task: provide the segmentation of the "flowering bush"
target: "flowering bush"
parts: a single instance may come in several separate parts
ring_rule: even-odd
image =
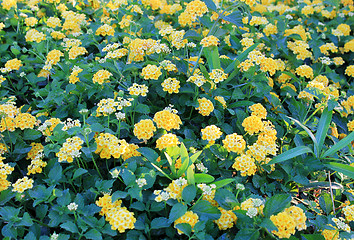
[[[264,0],[184,0],[180,1],[150,0],[71,1],[51,0],[1,0],[0,15],[0,139],[0,239],[32,239],[49,240],[62,239],[281,239],[353,239],[354,219],[354,61],[354,4],[352,0],[324,1],[320,0],[286,1]]]

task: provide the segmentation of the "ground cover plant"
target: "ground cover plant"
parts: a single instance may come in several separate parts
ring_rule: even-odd
[[[120,0],[110,1],[88,0],[2,0],[0,11],[0,101],[0,154],[0,222],[2,239],[185,239],[292,239],[321,240],[353,239],[354,219],[354,80],[354,0],[277,1],[273,0],[212,1]]]

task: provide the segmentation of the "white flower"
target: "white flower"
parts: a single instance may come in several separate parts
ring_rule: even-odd
[[[257,198],[252,200],[254,207],[259,207],[263,204],[263,200]]]
[[[284,16],[289,20],[292,20],[294,18],[292,16],[288,14],[289,15]]]
[[[116,112],[118,113],[115,113],[117,119],[120,120],[124,120],[126,118],[125,113],[120,112]]]
[[[202,164],[204,163],[200,163],[196,164],[197,169],[202,172],[205,173],[209,172],[208,171],[208,169]]]
[[[340,217],[338,218],[332,218],[332,221],[335,222],[335,223],[337,226],[339,230],[343,230],[347,232],[350,232],[351,230],[349,225],[344,222],[345,220],[344,218]]]
[[[249,208],[247,211],[246,215],[250,217],[251,218],[255,217],[258,213],[258,212],[257,208]]]
[[[76,211],[78,207],[78,205],[74,202],[72,203],[71,203],[67,206],[70,211]]]
[[[147,183],[146,179],[142,178],[138,178],[140,179],[136,179],[136,182],[139,187],[143,187],[143,186],[147,185]]]
[[[59,233],[58,235],[55,231],[50,237],[50,240],[57,240],[59,236]]]
[[[20,75],[20,77],[22,77],[26,76],[25,72],[21,72]]]
[[[236,184],[236,189],[240,190],[241,191],[245,190],[245,186],[242,184]]]
[[[175,183],[179,186],[181,187],[182,186],[186,184],[187,184],[187,180],[182,177],[178,178],[180,179],[175,180]]]
[[[120,171],[119,171],[116,169],[115,169],[111,172],[110,173],[112,176],[112,178],[118,178]]]

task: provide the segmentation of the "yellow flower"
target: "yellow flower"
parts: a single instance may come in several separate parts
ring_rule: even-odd
[[[253,115],[249,117],[248,117],[243,120],[242,125],[243,126],[245,131],[251,135],[252,135],[259,132],[263,130],[263,122],[262,122],[260,117]]]
[[[10,70],[19,70],[20,67],[23,66],[22,63],[22,61],[17,59],[16,57],[15,59],[9,60],[6,62],[5,67],[6,68]]]
[[[168,147],[176,146],[180,143],[176,135],[171,133],[167,133],[169,134],[165,134],[159,138],[156,142],[156,148],[158,148],[160,150],[164,149]]]
[[[153,123],[153,121],[149,119],[144,119],[146,120],[141,120],[137,123],[134,126],[134,134],[138,139],[147,140],[151,138],[156,130],[156,128]]]
[[[194,231],[193,229],[195,225],[199,220],[199,218],[197,214],[192,212],[193,211],[187,211],[183,216],[177,219],[174,223],[175,229],[176,227],[176,225],[180,223],[187,223],[191,226],[192,230],[193,231]],[[180,236],[183,232],[181,230],[177,229],[179,235],[180,233]]]
[[[231,151],[236,153],[241,154],[243,153],[246,147],[246,143],[242,136],[237,134],[238,133],[232,133],[234,134],[227,135],[223,141],[222,141],[224,145],[228,152],[232,152]]]
[[[212,102],[209,100],[203,97],[204,98],[198,99],[199,107],[195,109],[200,111],[199,112],[199,113],[204,116],[209,116],[212,111],[214,110],[214,106]]]
[[[113,77],[113,74],[106,70],[99,70],[99,71],[95,73],[92,80],[93,80],[93,83],[97,83],[101,85],[106,82],[109,82],[108,78],[109,79],[112,75]]]
[[[293,218],[286,212],[281,212],[276,215],[272,215],[270,218],[270,219],[278,229],[277,231],[273,230],[272,233],[276,235],[280,238],[288,238],[293,234],[295,234],[295,230],[296,224]]]
[[[173,129],[179,129],[181,124],[182,124],[180,117],[178,115],[171,112],[167,110],[163,110],[156,113],[155,114],[153,120],[156,124],[158,128],[162,128],[166,130],[166,131],[170,131]]]
[[[206,37],[201,40],[201,42],[200,42],[203,47],[216,46],[218,46],[220,44],[220,40],[216,37],[212,35],[207,37]]]
[[[208,140],[210,145],[215,143],[215,140],[219,139],[221,137],[222,133],[220,130],[220,128],[214,125],[210,125],[201,130],[202,134],[202,139],[204,140]]]
[[[142,69],[142,73],[141,74],[146,80],[151,79],[157,80],[162,73],[161,72],[160,68],[155,65],[148,64],[147,66]]]

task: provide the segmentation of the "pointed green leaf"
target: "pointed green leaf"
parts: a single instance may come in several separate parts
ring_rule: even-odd
[[[193,185],[189,185],[185,187],[182,192],[182,198],[185,202],[189,203],[189,202],[193,201],[196,195],[196,187]]]
[[[284,210],[289,204],[290,206],[291,196],[292,195],[284,194],[277,194],[268,199],[267,200],[265,204],[264,211],[264,216],[268,218],[272,215],[274,215]]]
[[[197,183],[209,183],[214,181],[215,179],[214,177],[208,174],[200,173],[196,173],[198,174],[194,174],[196,184]]]
[[[226,179],[220,180],[213,183],[214,184],[216,185],[216,189],[222,188],[223,187],[235,181],[235,179],[228,178]]]
[[[318,143],[315,136],[313,134],[310,129],[309,129],[299,121],[296,119],[289,117],[288,118],[292,120],[305,130],[308,134],[312,140],[314,144],[315,148],[315,153],[316,157],[319,157],[319,150]]]
[[[332,118],[332,111],[329,111],[328,108],[325,108],[321,116],[318,126],[316,134],[316,139],[318,143],[319,151],[320,153],[324,143]]]
[[[194,185],[196,181],[195,178],[195,172],[193,167],[192,169],[191,165],[187,170],[187,178],[188,184],[192,184]]]
[[[138,153],[139,152],[151,162],[157,161],[156,160],[159,156],[155,151],[150,148],[144,147],[137,149]]]
[[[173,222],[184,215],[187,211],[187,206],[182,204],[183,203],[178,203],[174,205],[171,210],[169,215],[169,219],[172,223]]]
[[[173,179],[164,172],[163,170],[153,163],[151,163],[157,170],[161,172],[164,176],[168,178],[172,181]]]
[[[268,165],[277,163],[285,161],[296,157],[303,154],[308,153],[312,153],[313,155],[313,152],[309,147],[305,146],[300,146],[289,150],[273,158],[268,164]]]
[[[326,165],[326,166],[331,169],[335,171],[336,171],[340,172],[349,177],[353,179],[354,179],[354,167],[347,165],[339,163],[333,162],[331,162]]]
[[[165,152],[166,153],[164,153],[170,166],[170,168],[172,172],[173,175],[176,175],[175,163],[174,162],[170,156]]]
[[[190,157],[190,159],[192,162],[193,163],[197,160],[200,155],[201,155],[202,151],[199,151],[197,152]]]
[[[341,149],[349,145],[354,139],[354,132],[351,132],[349,135],[341,140],[333,146],[322,155],[321,158],[326,158],[324,157],[330,156]]]

